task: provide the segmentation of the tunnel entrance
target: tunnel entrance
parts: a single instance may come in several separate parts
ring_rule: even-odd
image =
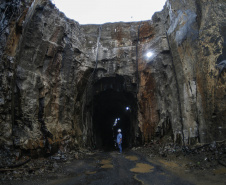
[[[96,92],[93,98],[93,119],[94,139],[96,147],[100,149],[111,150],[115,148],[115,142],[117,134],[117,130],[120,128],[122,131],[123,139],[123,143],[122,145],[124,148],[132,146],[134,141],[135,135],[136,119],[137,121],[136,113],[137,109],[136,104],[136,99],[133,93],[126,91],[123,77],[119,77],[115,78],[104,78],[98,81],[95,85],[95,90]]]

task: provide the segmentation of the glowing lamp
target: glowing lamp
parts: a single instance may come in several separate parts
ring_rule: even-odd
[[[153,53],[149,51],[150,52],[147,52],[146,56],[149,58],[153,56]]]

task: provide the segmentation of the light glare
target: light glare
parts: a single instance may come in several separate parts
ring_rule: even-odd
[[[153,56],[153,53],[151,52],[149,52],[145,55],[149,58]]]

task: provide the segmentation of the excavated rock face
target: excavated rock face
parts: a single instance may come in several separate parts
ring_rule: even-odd
[[[111,129],[115,118],[120,115],[120,110],[124,112],[126,106],[133,107],[128,115],[121,115],[126,123],[122,126],[125,130],[127,144],[136,142],[135,134],[138,130],[136,115],[137,106],[136,101],[137,82],[136,73],[136,48],[134,45],[136,39],[137,23],[129,23],[107,24],[101,26],[95,25],[80,26],[77,22],[68,19],[61,13],[48,1],[34,1],[29,10],[23,25],[22,35],[20,37],[20,42],[17,46],[16,57],[12,56],[15,63],[13,74],[14,76],[13,81],[14,91],[12,95],[12,105],[9,107],[13,114],[9,113],[10,119],[1,122],[1,126],[5,124],[13,130],[7,130],[3,135],[3,139],[8,139],[16,145],[24,149],[29,149],[46,148],[47,152],[55,146],[66,142],[78,146],[102,146],[103,142],[101,140],[106,139],[106,134],[109,136],[109,131],[103,135],[105,130]],[[100,121],[104,118],[100,115],[105,113],[105,121]],[[108,102],[109,106],[104,105],[100,107],[100,105]],[[103,126],[106,121],[110,127]],[[4,103],[5,107],[11,103]],[[107,107],[111,108],[106,112]],[[98,119],[92,117],[95,115]],[[111,140],[113,141],[111,133]]]
[[[13,117],[14,113],[12,108],[10,107],[14,106],[14,98],[13,100],[14,86],[15,60],[16,50],[18,46],[20,38],[22,34],[22,25],[28,10],[30,6],[32,1],[28,0],[21,1],[15,0],[10,1],[1,1],[0,8],[0,13],[1,17],[0,24],[0,80],[0,138],[0,145],[4,144],[11,145],[13,144],[12,141]]]
[[[189,1],[189,7],[186,2],[180,1],[171,2],[170,0],[167,4],[169,11],[169,19],[170,26],[167,32],[169,37],[170,46],[173,58],[177,78],[183,128],[185,143],[192,143],[191,138],[199,138],[201,142],[208,142],[212,140],[220,140],[225,138],[225,107],[226,103],[225,94],[225,66],[219,64],[225,59],[225,26],[226,22],[224,18],[226,13],[226,6],[225,1],[214,1],[198,0],[196,1]]]
[[[80,25],[76,22],[65,17],[50,1],[44,0],[34,1],[15,1],[14,4],[6,1],[1,5],[1,14],[9,6],[15,9],[19,7],[18,17],[11,17],[12,12],[7,13],[0,26],[2,30],[10,21],[10,25],[1,31],[1,46],[0,50],[1,58],[0,121],[1,134],[0,139],[1,145],[14,145],[23,149],[52,151],[61,145],[76,146],[84,146],[101,147],[113,145],[113,138],[120,127],[123,131],[125,147],[151,141],[157,136],[162,137],[169,134],[174,141],[183,144],[192,144],[199,141],[204,142],[214,140],[223,139],[225,134],[226,95],[225,78],[226,57],[225,52],[225,33],[226,23],[224,19],[226,6],[224,1],[195,0],[197,1],[168,0],[162,12],[155,13],[151,21],[131,23],[111,23],[100,25]],[[154,55],[149,58],[145,56],[148,51],[152,51]],[[120,118],[118,124],[114,127],[115,118]]]
[[[153,51],[155,56],[148,60],[139,58],[140,87],[139,90],[139,108],[140,112],[139,119],[146,140],[154,138],[155,134],[162,135],[169,133],[175,141],[181,142],[184,144],[192,144],[196,142],[208,142],[214,140],[221,140],[225,138],[225,90],[225,18],[225,11],[226,5],[224,1],[210,1],[206,0],[188,1],[179,1],[168,0],[162,13],[156,13],[152,18],[152,31],[154,35],[152,39],[145,37],[145,31],[143,31],[141,25],[140,36],[141,42],[139,54],[149,49]]]
[[[178,97],[177,86],[174,72],[173,68],[172,59],[168,45],[167,38],[165,32],[167,25],[164,24],[165,20],[163,13],[156,13],[153,17],[153,22],[149,23],[145,23],[141,24],[139,31],[139,38],[140,42],[139,46],[138,69],[140,78],[138,98],[139,102],[139,124],[141,129],[143,133],[143,140],[149,142],[154,139],[155,135],[162,136],[168,133],[172,135],[172,131],[174,131],[176,136],[181,131],[180,118],[179,120]],[[154,54],[149,58],[145,55],[149,52],[151,52]]]

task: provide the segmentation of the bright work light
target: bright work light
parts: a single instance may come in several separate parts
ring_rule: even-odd
[[[146,56],[149,58],[153,56],[153,53],[149,51],[150,52],[147,52]]]

